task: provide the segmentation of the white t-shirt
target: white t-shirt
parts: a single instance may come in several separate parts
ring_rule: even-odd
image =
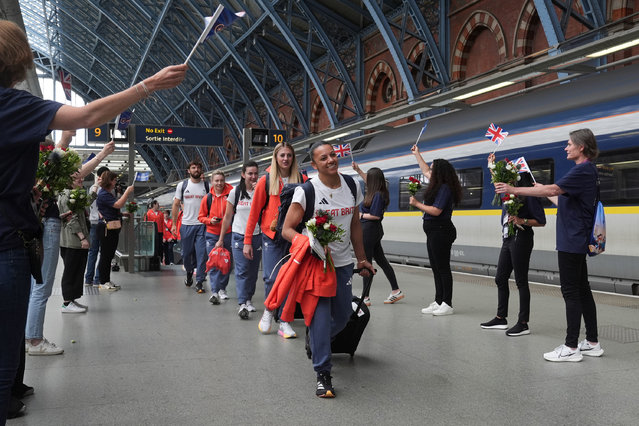
[[[187,186],[184,192],[184,200],[182,200],[182,186],[185,182],[183,181],[177,184],[175,198],[183,201],[183,212],[182,225],[198,225],[202,224],[198,220],[199,211],[202,198],[207,194],[203,179],[198,183],[193,183],[189,178],[187,181]]]
[[[341,242],[337,241],[329,243],[334,263],[336,267],[342,267],[352,263],[352,259],[350,250],[351,246],[350,236],[351,230],[351,222],[355,207],[359,205],[363,200],[363,196],[359,185],[355,185],[357,189],[357,199],[353,200],[352,192],[342,176],[340,175],[341,187],[334,189],[330,188],[323,184],[317,176],[310,180],[315,190],[315,200],[314,213],[321,209],[326,211],[333,217],[333,221],[337,226],[341,226],[346,231]],[[291,203],[299,203],[303,209],[306,210],[306,200],[303,188],[299,185],[295,190]]]
[[[233,219],[232,232],[243,235],[246,229],[246,226],[249,216],[253,199],[254,191],[247,191],[250,198],[249,199],[243,198],[241,196],[235,209],[235,215]],[[235,194],[238,189],[238,185],[232,189],[228,195],[227,201],[233,204],[235,201]],[[261,233],[260,226],[256,226],[252,235],[257,235]]]

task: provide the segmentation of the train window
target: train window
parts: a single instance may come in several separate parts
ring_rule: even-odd
[[[478,167],[477,168],[463,169],[457,170],[457,174],[462,188],[462,199],[458,207],[462,209],[478,208],[481,206],[483,182],[483,172],[482,168]]]
[[[601,185],[600,187],[601,201],[605,204],[636,204],[639,200],[639,149],[631,149],[629,150],[618,150],[601,153],[596,162],[599,173]]]
[[[410,210],[409,199],[411,194],[410,194],[408,189],[408,185],[410,177],[418,178],[422,184],[422,188],[416,196],[421,201],[423,193],[429,181],[421,174],[415,174],[409,176],[401,177],[399,183],[399,211],[405,211]]]
[[[534,177],[534,180],[539,183],[545,185],[554,183],[554,160],[550,158],[546,159],[539,159],[527,161],[527,163]],[[545,197],[540,197],[540,200],[544,208],[552,207],[552,203]]]

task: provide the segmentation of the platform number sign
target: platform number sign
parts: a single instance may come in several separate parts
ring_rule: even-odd
[[[275,147],[277,144],[282,143],[287,141],[286,132],[285,130],[266,129],[258,128],[248,128],[248,136],[251,147]]]
[[[98,127],[92,127],[88,133],[88,138],[89,142],[108,142],[109,140],[108,124],[106,123]]]

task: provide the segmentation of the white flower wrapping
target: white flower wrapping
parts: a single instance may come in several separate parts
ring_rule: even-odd
[[[323,261],[326,261],[326,254],[323,247],[319,242],[307,228],[302,229],[302,234],[308,237],[311,250]],[[307,222],[307,225],[311,221],[315,222],[314,218]]]

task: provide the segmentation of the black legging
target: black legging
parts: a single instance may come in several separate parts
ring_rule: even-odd
[[[372,263],[373,259],[374,259],[383,271],[387,278],[393,291],[399,289],[394,271],[392,267],[386,258],[384,252],[381,242],[384,233],[381,221],[374,221],[368,220],[362,222],[363,241],[366,257],[369,263]],[[364,286],[371,285],[373,279],[372,275],[364,278]]]
[[[430,266],[433,272],[435,285],[435,301],[439,306],[443,301],[452,307],[452,301],[453,283],[450,262],[451,251],[452,245],[456,238],[456,229],[451,221],[443,222],[428,220],[424,220],[423,229],[427,237],[427,248]]]
[[[515,279],[519,294],[520,305],[518,322],[525,323],[529,322],[530,304],[530,293],[528,277],[530,257],[533,249],[534,235],[532,228],[527,227],[522,230],[517,230],[516,235],[504,239],[499,257],[495,279],[498,289],[498,300],[497,317],[504,318],[508,317],[509,294],[509,279],[512,271],[514,270]]]
[[[100,238],[100,259],[98,264],[98,268],[101,284],[105,284],[106,282],[110,282],[111,262],[115,254],[117,248],[119,237],[120,229],[110,230],[106,230],[106,224],[101,221],[98,225],[97,231]]]

